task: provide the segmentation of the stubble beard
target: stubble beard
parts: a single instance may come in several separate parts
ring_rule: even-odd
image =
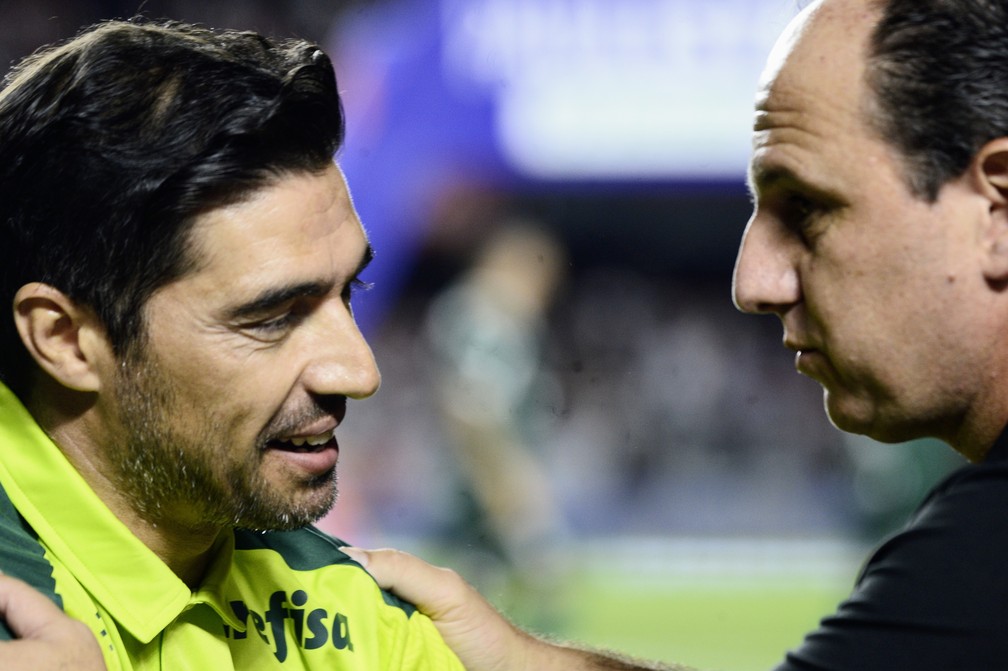
[[[117,375],[117,406],[123,431],[122,439],[107,452],[114,478],[137,514],[152,524],[198,528],[235,527],[257,530],[289,530],[303,527],[317,520],[332,508],[337,498],[336,470],[297,485],[297,495],[284,495],[260,472],[267,438],[259,437],[252,453],[236,460],[234,446],[216,444],[214,436],[227,436],[221,428],[227,425],[206,408],[184,407],[175,386],[146,353],[133,353],[124,358]],[[188,432],[181,420],[189,417]]]

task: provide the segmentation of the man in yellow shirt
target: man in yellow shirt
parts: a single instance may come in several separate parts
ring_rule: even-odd
[[[309,526],[335,502],[338,429],[350,399],[371,396],[381,380],[372,355],[353,319],[349,299],[372,252],[334,157],[343,139],[343,120],[332,63],[314,44],[176,24],[108,22],[25,59],[6,79],[0,98],[0,288],[12,312],[0,325],[0,571],[25,581],[91,630],[109,669],[461,669],[427,618],[385,592],[329,538]],[[4,624],[0,638],[14,637]]]

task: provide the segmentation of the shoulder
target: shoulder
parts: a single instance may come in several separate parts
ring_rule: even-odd
[[[789,658],[790,662],[806,664],[800,668],[919,669],[998,668],[1008,656],[1008,569],[1002,559],[1008,552],[1008,525],[1004,513],[1008,504],[1008,464],[979,464],[958,470],[933,489],[904,529],[887,539],[868,560],[850,597]]]
[[[868,561],[859,579],[858,590],[871,595],[875,590],[902,587],[905,591],[901,596],[904,606],[942,603],[944,607],[972,620],[987,618],[997,612],[1008,626],[1008,609],[1002,612],[1001,599],[1008,599],[1008,571],[1003,565],[1003,558],[1008,551],[1008,519],[1004,516],[1008,506],[1008,463],[972,465],[959,469],[934,488],[903,529],[885,541]],[[988,603],[995,611],[987,613],[980,607]]]
[[[223,602],[229,606],[240,625],[229,636],[235,658],[249,661],[240,668],[250,667],[262,655],[261,641],[274,646],[274,654],[297,655],[320,664],[349,665],[349,654],[367,668],[461,670],[460,663],[442,639],[431,621],[412,605],[383,590],[363,568],[338,549],[345,544],[311,527],[293,531],[264,533],[235,530],[234,553],[226,582],[222,585]],[[286,620],[292,620],[293,630],[287,629]],[[259,636],[247,635],[255,630]]]
[[[275,531],[261,532],[242,530],[235,530],[235,551],[265,550],[276,554],[293,570],[305,571],[314,570],[335,564],[353,564],[353,561],[338,549],[344,544],[339,539],[326,535],[312,526],[290,531]]]
[[[919,598],[933,602],[944,596],[947,607],[958,603],[970,610],[994,591],[1000,591],[1008,597],[1008,574],[1002,566],[1002,558],[1008,550],[1008,520],[1003,512],[1008,509],[1008,464],[982,465],[967,466],[955,472],[933,489],[904,528],[881,545],[866,565],[858,586],[870,591],[880,583],[882,587],[897,584],[893,579],[896,575],[924,583],[916,587],[928,587],[928,593],[918,593]]]
[[[342,552],[339,548],[348,544],[311,526],[291,531],[258,532],[243,530],[235,530],[236,563],[244,563],[248,560],[242,556],[248,553],[257,555],[260,563],[271,564],[301,575],[303,581],[330,583],[337,581],[346,589],[353,585],[368,592],[377,591],[386,605],[401,610],[409,618],[416,610],[413,605],[378,587],[376,582],[358,563]]]
[[[955,536],[977,550],[988,548],[990,541],[997,540],[1008,542],[1008,523],[1003,513],[1008,507],[1008,461],[968,465],[954,472],[932,489],[902,531],[891,539],[897,543],[882,545],[882,552],[892,545],[898,547],[902,543],[915,540],[924,543],[930,541],[939,547]]]

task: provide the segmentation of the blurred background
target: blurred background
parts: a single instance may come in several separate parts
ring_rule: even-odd
[[[355,310],[382,367],[385,383],[373,399],[353,404],[341,434],[340,503],[321,526],[356,545],[395,545],[458,569],[513,618],[542,632],[707,668],[740,670],[768,668],[845,595],[867,550],[899,525],[931,484],[960,462],[946,446],[926,441],[888,447],[837,432],[823,416],[819,386],[795,373],[775,318],[739,315],[729,300],[734,253],[750,209],[744,183],[754,86],[774,38],[796,11],[794,0],[149,0],[0,0],[0,61],[11,62],[96,20],[146,15],[311,39],[325,46],[336,66],[347,116],[347,144],[338,156],[378,255],[364,278],[374,285],[355,297]]]

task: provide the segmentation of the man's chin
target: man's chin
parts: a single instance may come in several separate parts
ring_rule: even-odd
[[[319,513],[300,511],[295,511],[275,516],[269,519],[259,518],[240,518],[234,523],[234,528],[257,532],[278,531],[290,531],[300,529],[315,523],[325,515],[328,510]]]
[[[877,404],[860,397],[847,396],[824,390],[824,403],[829,420],[837,428],[847,433],[863,435],[881,443],[901,443],[921,437],[920,425],[916,423],[894,421],[892,416],[881,411]]]
[[[874,424],[874,409],[863,399],[851,397],[851,395],[824,387],[823,398],[826,413],[831,423],[837,428],[848,433],[867,435]]]
[[[332,509],[337,499],[337,491],[334,478],[327,478],[286,497],[279,495],[274,489],[268,497],[256,497],[235,515],[233,527],[257,531],[287,531],[302,528],[318,521]]]

